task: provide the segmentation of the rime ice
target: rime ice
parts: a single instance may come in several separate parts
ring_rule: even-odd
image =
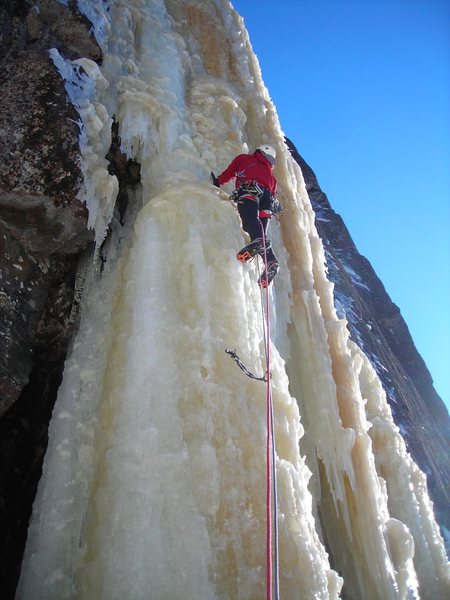
[[[338,599],[343,577],[349,599],[445,598],[449,583],[448,566],[422,474],[410,458],[392,418],[380,383],[366,358],[349,339],[345,321],[335,314],[332,286],[325,275],[323,249],[300,170],[287,151],[280,126],[241,21],[226,0],[119,0],[113,3],[84,0],[77,4],[91,21],[104,55],[101,67],[85,59],[70,62],[52,50],[52,58],[80,115],[84,183],[83,194],[99,248],[110,228],[103,273],[91,256],[79,267],[84,286],[79,329],[68,359],[49,431],[49,444],[31,522],[17,598],[176,599],[257,599],[265,596],[265,393],[260,383],[245,378],[223,351],[227,347],[237,348],[252,370],[262,371],[260,301],[255,264],[240,266],[233,253],[246,243],[234,208],[225,194],[209,184],[209,170],[222,170],[235,155],[266,141],[276,146],[281,201],[290,216],[272,224],[273,241],[282,266],[271,293],[273,328],[272,366],[279,494],[280,582],[282,598]],[[118,121],[122,150],[141,165],[142,182],[131,194],[123,227],[113,215],[119,182],[107,172],[112,120]],[[323,540],[334,557],[332,570]]]

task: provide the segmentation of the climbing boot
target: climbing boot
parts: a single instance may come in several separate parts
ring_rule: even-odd
[[[262,238],[257,238],[248,245],[243,248],[237,253],[236,257],[240,262],[244,263],[246,262],[258,254],[263,257],[264,253],[264,246]],[[266,241],[266,252],[270,246],[270,242]]]
[[[275,260],[271,260],[267,265],[267,270],[265,269],[263,273],[258,280],[258,284],[261,289],[268,287],[277,274],[279,269],[279,263]]]

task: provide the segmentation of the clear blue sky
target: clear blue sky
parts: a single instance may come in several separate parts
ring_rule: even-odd
[[[277,109],[283,130],[315,172],[335,211],[342,216],[360,253],[368,258],[407,323],[417,348],[429,368],[437,390],[450,409],[450,0],[232,0],[233,6],[244,19],[253,48],[259,59],[264,80]]]

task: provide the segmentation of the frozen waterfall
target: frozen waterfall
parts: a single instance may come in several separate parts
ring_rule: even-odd
[[[265,393],[263,384],[246,378],[223,351],[235,347],[254,371],[264,371],[259,291],[255,264],[241,266],[234,253],[246,243],[238,216],[226,192],[210,185],[209,170],[221,171],[236,154],[266,142],[276,146],[280,201],[288,212],[272,225],[272,240],[282,268],[271,291],[273,391],[276,427],[281,598],[286,599],[338,599],[343,581],[346,597],[356,600],[439,599],[449,594],[449,568],[422,474],[412,461],[392,417],[380,382],[366,357],[349,338],[345,320],[339,319],[334,308],[332,284],[327,280],[323,249],[300,169],[290,155],[242,21],[227,0],[78,0],[78,7],[91,22],[104,56],[101,66],[87,59],[69,60],[52,51],[53,60],[80,115],[84,186],[80,192],[89,209],[89,223],[96,231],[97,251],[82,262],[79,277],[84,281],[79,326],[69,354],[50,427],[48,449],[33,511],[17,597],[30,600],[255,599],[265,598]],[[113,119],[118,123],[122,151],[141,164],[141,183],[133,188],[123,224],[113,215],[118,186],[105,158],[110,146]],[[98,255],[103,244],[104,268],[100,269]]]

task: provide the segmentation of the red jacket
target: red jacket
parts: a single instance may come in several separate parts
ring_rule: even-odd
[[[262,152],[257,151],[253,154],[239,154],[224,171],[217,178],[220,185],[223,185],[235,177],[236,179],[235,184],[236,190],[243,182],[255,181],[267,189],[275,195],[277,187],[277,181],[273,173],[273,168]]]

